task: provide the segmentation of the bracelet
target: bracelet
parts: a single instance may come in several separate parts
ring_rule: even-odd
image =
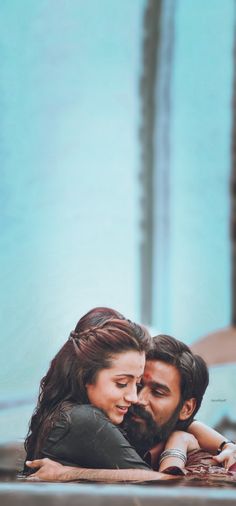
[[[235,441],[230,440],[226,440],[222,442],[217,450],[217,454],[221,453],[221,451],[223,451],[225,445],[229,443],[231,443],[236,444]]]
[[[162,452],[160,456],[159,464],[161,464],[163,460],[167,459],[165,458],[173,457],[181,459],[184,463],[185,464],[187,460],[187,457],[185,453],[181,450],[177,448],[172,448],[174,449],[168,449]]]

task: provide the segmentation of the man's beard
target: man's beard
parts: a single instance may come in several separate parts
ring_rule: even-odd
[[[140,454],[143,454],[158,443],[167,440],[170,434],[175,430],[179,415],[179,412],[181,408],[181,404],[179,404],[169,419],[164,424],[160,425],[153,418],[150,413],[145,410],[142,406],[134,405],[129,409],[124,422],[123,427],[130,442]],[[143,422],[138,422],[133,419],[132,415],[136,416],[143,420]]]

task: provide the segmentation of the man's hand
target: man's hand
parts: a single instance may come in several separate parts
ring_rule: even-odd
[[[218,455],[213,457],[213,458],[216,462],[217,463],[224,464],[225,469],[228,470],[231,466],[235,465],[235,469],[231,469],[235,471],[236,471],[236,444],[230,442],[225,445],[225,446],[222,452]]]
[[[26,480],[33,481],[51,481],[55,482],[78,481],[84,481],[108,483],[133,482],[137,483],[140,482],[176,479],[180,478],[178,477],[160,473],[143,469],[93,469],[65,466],[46,458],[38,460],[30,461],[25,462],[27,466],[34,469],[39,469],[36,473],[29,476]]]
[[[26,461],[27,466],[33,469],[38,469],[36,473],[29,475],[27,478],[28,481],[64,481],[62,477],[65,474],[67,467],[60,464],[47,458],[43,458],[45,459],[41,459],[30,461]]]

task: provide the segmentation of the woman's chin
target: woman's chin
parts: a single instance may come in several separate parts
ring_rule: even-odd
[[[122,423],[124,418],[124,414],[114,413],[109,415],[108,415],[110,419],[113,424],[118,425]]]

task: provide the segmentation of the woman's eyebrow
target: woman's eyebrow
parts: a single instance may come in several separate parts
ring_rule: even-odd
[[[115,377],[127,377],[134,378],[135,376],[131,374],[125,373],[119,373],[121,374],[116,374]]]

